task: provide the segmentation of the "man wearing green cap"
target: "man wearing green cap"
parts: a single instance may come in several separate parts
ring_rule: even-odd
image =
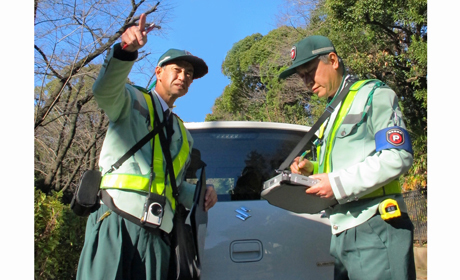
[[[192,150],[193,140],[180,119],[174,114],[170,114],[176,99],[185,95],[194,79],[203,77],[208,71],[206,62],[184,50],[171,49],[161,56],[155,69],[157,81],[154,89],[148,93],[126,83],[128,75],[138,55],[138,50],[148,43],[145,28],[145,14],[140,17],[139,25],[130,27],[123,33],[120,44],[115,44],[106,59],[98,77],[93,86],[93,94],[99,106],[107,115],[110,121],[108,130],[101,151],[99,165],[103,175],[101,183],[102,202],[100,208],[89,216],[86,229],[85,241],[80,258],[76,279],[167,279],[170,259],[169,234],[173,227],[173,218],[177,203],[170,184],[171,180],[175,180],[179,193],[178,200],[188,209],[192,205],[195,186],[186,182],[184,178]],[[125,153],[159,124],[166,125],[158,132],[164,133],[167,141],[161,143],[158,134],[115,170],[107,172]],[[167,162],[163,154],[162,143],[168,143],[175,178],[171,178],[166,168]],[[213,187],[208,187],[205,196],[205,212],[217,202],[217,196]],[[152,200],[150,200],[149,186]]]
[[[302,174],[321,181],[306,190],[307,194],[319,196],[324,199],[336,199],[338,203],[325,210],[330,220],[332,233],[330,252],[335,259],[334,279],[395,279],[415,279],[415,270],[413,250],[413,226],[407,214],[407,208],[402,197],[398,179],[404,173],[408,171],[413,161],[412,148],[395,92],[379,80],[366,80],[358,81],[348,73],[329,38],[314,35],[306,38],[295,44],[291,51],[292,65],[279,75],[284,79],[296,73],[304,82],[308,90],[322,98],[327,98],[330,106],[337,97],[339,102],[336,108],[329,107],[333,112],[319,130],[319,139],[315,142],[317,146],[317,161],[295,158],[290,168],[293,173]]]

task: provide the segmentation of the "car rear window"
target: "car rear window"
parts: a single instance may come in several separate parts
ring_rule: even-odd
[[[262,190],[263,182],[277,175],[276,170],[286,158],[301,139],[307,132],[288,130],[273,129],[235,128],[208,128],[206,129],[189,129],[194,139],[194,148],[195,162],[199,157],[206,165],[205,169],[208,184],[213,184],[218,195],[219,201],[251,200],[261,200],[260,194]],[[303,149],[313,150],[311,141]]]

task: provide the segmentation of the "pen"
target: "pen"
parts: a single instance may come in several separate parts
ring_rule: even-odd
[[[145,29],[146,35],[155,28],[160,29],[161,29],[161,26],[155,25],[155,23],[150,23],[152,24],[146,24],[146,28]],[[124,44],[126,45],[123,45],[122,49],[124,50],[128,45],[129,44]]]
[[[145,28],[146,34],[147,34],[155,28],[160,29],[161,29],[161,26],[155,25],[155,23],[150,23],[152,24],[147,24],[146,30]]]
[[[304,151],[301,155],[299,159],[299,164],[304,159],[308,152],[310,152],[310,150],[305,150],[307,151]]]

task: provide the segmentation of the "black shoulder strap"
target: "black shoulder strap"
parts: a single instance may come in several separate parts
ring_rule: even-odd
[[[130,149],[118,160],[111,167],[106,173],[110,173],[117,169],[130,157],[135,153],[143,146],[150,141],[150,139],[154,137],[157,133],[163,129],[165,123],[155,122],[155,128],[151,131],[139,141]],[[153,108],[155,115],[155,120],[158,120],[158,114],[156,113],[154,100],[150,92],[150,97],[152,98]]]
[[[326,119],[330,116],[337,106],[345,97],[348,93],[350,88],[357,80],[357,79],[350,76],[345,82],[345,85],[333,101],[328,106],[324,112],[315,124],[311,128],[307,133],[299,142],[294,148],[284,162],[280,165],[279,170],[283,170],[289,166],[294,159],[302,150],[302,149],[308,142]]]
[[[172,163],[172,158],[169,147],[169,142],[167,141],[164,133],[159,133],[159,136],[162,149],[165,160],[167,165],[166,168],[169,174],[170,183],[172,188],[174,198],[176,199],[176,203],[178,202],[178,198],[179,194],[178,189],[175,178],[174,171]],[[162,129],[165,125],[166,121],[160,122],[159,116],[158,113],[154,108],[154,122],[155,130],[158,128]],[[153,97],[150,91],[149,93],[149,94],[152,99],[152,103],[153,101]],[[170,118],[171,117],[176,114],[171,114]],[[152,163],[153,165],[153,160]]]
[[[166,167],[167,171],[168,171],[170,183],[172,188],[174,198],[176,199],[176,203],[178,203],[178,198],[179,194],[177,184],[176,186],[176,181],[173,167],[172,162],[172,158],[169,147],[169,143],[166,139],[164,133],[159,133],[159,136],[162,149],[164,157],[166,161],[167,166]],[[155,123],[159,125],[159,118],[157,113],[155,110]],[[169,116],[173,118],[173,115]]]

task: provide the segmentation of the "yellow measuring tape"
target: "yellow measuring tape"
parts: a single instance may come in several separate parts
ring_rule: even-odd
[[[386,199],[380,203],[379,206],[379,211],[383,220],[386,220],[402,216],[397,201],[393,199]]]

